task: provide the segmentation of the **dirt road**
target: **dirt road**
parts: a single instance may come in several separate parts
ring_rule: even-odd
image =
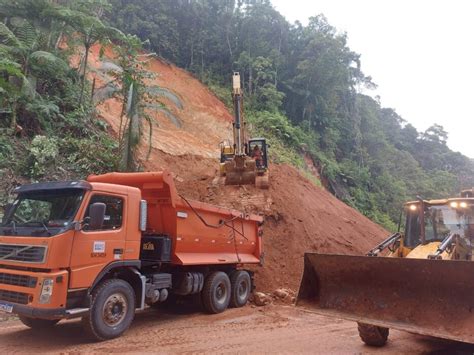
[[[241,309],[231,309],[220,315],[209,316],[194,310],[167,312],[160,310],[149,309],[138,314],[132,327],[123,337],[108,342],[98,343],[91,342],[82,332],[80,321],[70,321],[62,322],[51,331],[34,332],[25,327],[18,321],[9,321],[0,323],[0,353],[43,353],[47,352],[76,353],[81,352],[132,353],[159,352],[164,353],[326,353],[369,354],[374,353],[393,354],[397,353],[470,354],[474,352],[473,346],[427,338],[396,331],[392,332],[389,343],[384,349],[373,349],[363,345],[359,340],[354,323],[331,319],[302,311],[291,306],[269,306],[261,308],[254,308],[249,306]]]

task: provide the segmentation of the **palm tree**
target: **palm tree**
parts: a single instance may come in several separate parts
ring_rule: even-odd
[[[151,143],[153,128],[153,119],[145,112],[150,109],[164,113],[178,128],[182,125],[178,117],[174,116],[160,100],[162,96],[174,103],[179,110],[183,108],[182,102],[177,95],[167,89],[156,86],[148,85],[147,81],[153,78],[154,74],[146,69],[147,59],[154,54],[141,55],[142,42],[135,36],[126,35],[121,45],[114,48],[118,56],[116,63],[104,62],[99,73],[107,83],[95,91],[94,99],[96,103],[118,95],[123,101],[121,118],[119,129],[119,147],[122,154],[121,166],[123,170],[134,171],[138,168],[136,160],[136,149],[140,141],[142,122],[148,123],[149,129],[149,155],[152,147]]]

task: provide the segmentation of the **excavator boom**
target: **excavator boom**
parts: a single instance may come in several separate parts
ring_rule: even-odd
[[[307,252],[304,257],[304,272],[296,304],[322,314],[373,325],[474,344],[474,265],[473,261],[419,259],[359,256],[327,255]]]
[[[225,176],[224,181],[226,185],[247,185],[251,184],[264,189],[268,188],[268,173],[267,146],[264,138],[254,139],[248,140],[246,134],[246,125],[243,114],[243,94],[241,86],[240,73],[234,73],[233,78],[233,88],[232,95],[234,107],[233,137],[234,141],[232,146],[227,146],[223,145],[221,148],[221,176]]]

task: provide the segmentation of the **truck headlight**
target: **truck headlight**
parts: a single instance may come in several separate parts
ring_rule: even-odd
[[[43,282],[41,293],[39,301],[40,304],[46,304],[50,303],[50,299],[52,295],[53,291],[54,282],[53,279],[44,279]]]

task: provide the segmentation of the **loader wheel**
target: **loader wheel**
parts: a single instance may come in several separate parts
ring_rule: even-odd
[[[202,297],[202,304],[207,313],[214,314],[220,313],[226,310],[229,304],[231,297],[231,285],[230,280],[226,273],[218,271],[220,272],[213,272],[206,278],[201,295]]]
[[[19,318],[22,323],[28,327],[35,330],[45,329],[46,328],[50,328],[56,325],[59,321],[60,320],[55,320],[37,319],[28,317],[20,316]]]
[[[358,327],[359,335],[363,342],[367,345],[377,347],[381,347],[385,345],[387,341],[389,333],[389,329],[388,328],[371,325],[362,323],[358,323]]]
[[[231,286],[231,294],[230,303],[231,307],[237,308],[242,307],[246,304],[250,296],[251,290],[251,279],[249,273],[246,271],[239,270],[232,273],[230,278]]]
[[[83,324],[86,331],[96,339],[100,341],[116,338],[123,334],[130,326],[134,318],[135,312],[135,294],[133,289],[130,284],[125,281],[118,279],[111,279],[105,281],[94,290],[89,314],[83,318]]]

